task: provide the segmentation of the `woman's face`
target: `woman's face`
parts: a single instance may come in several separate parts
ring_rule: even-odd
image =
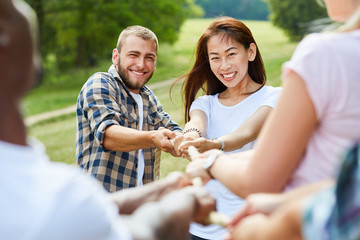
[[[228,88],[234,87],[236,86],[245,79],[250,80],[251,79],[248,73],[248,62],[254,60],[256,55],[256,47],[254,43],[252,43],[247,51],[243,45],[232,39],[219,34],[211,37],[207,43],[209,63],[212,71],[219,80]]]
[[[343,22],[347,21],[360,5],[360,0],[324,0],[325,3],[327,8],[328,14],[331,19],[335,21]]]

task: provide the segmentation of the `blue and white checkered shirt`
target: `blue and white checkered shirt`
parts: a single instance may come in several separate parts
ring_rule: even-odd
[[[106,128],[111,125],[119,125],[130,128],[139,129],[138,111],[136,102],[132,97],[119,76],[114,65],[109,68],[108,73],[102,72],[96,73],[89,78],[80,91],[77,102],[77,109],[76,160],[77,164],[100,181],[106,190],[113,192],[125,188],[135,187],[137,183],[138,150],[129,152],[121,152],[108,150],[103,147],[104,133]],[[140,89],[140,94],[143,100],[143,117],[144,115],[142,130],[145,131],[155,130],[161,127],[164,127],[170,130],[182,130],[176,122],[172,121],[170,116],[164,111],[160,102],[150,89],[145,86]],[[145,166],[143,180],[144,184],[151,182],[158,176],[154,176],[155,147],[143,149],[144,154]]]

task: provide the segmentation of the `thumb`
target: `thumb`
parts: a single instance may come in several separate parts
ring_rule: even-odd
[[[163,129],[164,131],[165,136],[166,136],[171,139],[176,137],[176,133],[172,131],[167,129]]]

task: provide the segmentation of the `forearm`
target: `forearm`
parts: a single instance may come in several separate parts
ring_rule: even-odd
[[[305,198],[300,198],[281,207],[279,210],[269,216],[262,214],[256,214],[249,216],[245,218],[237,225],[231,230],[231,240],[244,240],[248,239],[255,240],[278,239],[298,240],[302,239],[301,229],[302,221],[302,211]]]
[[[134,212],[137,208],[143,204],[148,202],[157,201],[166,194],[175,190],[178,190],[190,184],[190,181],[180,172],[173,172],[166,177],[148,184],[144,185],[141,189],[137,188],[124,189],[120,191],[111,194],[112,199],[116,203],[119,208],[119,213],[124,214],[130,214]]]
[[[247,181],[246,175],[249,162],[253,154],[253,151],[246,151],[233,154],[223,154],[219,156],[213,165],[210,169],[210,172],[212,176],[223,184],[231,191],[244,199],[248,194],[252,193],[252,189],[251,182]]]
[[[282,201],[281,199],[281,204],[303,197],[306,197],[314,193],[330,187],[334,186],[335,181],[332,179],[326,179],[328,180],[323,180],[315,183],[309,184],[306,185],[292,190],[282,194],[280,194]]]
[[[193,139],[201,137],[204,137],[205,132],[206,134],[206,129],[203,125],[203,124],[197,121],[189,121],[189,122],[185,124],[183,132],[185,136],[191,137]]]
[[[231,151],[236,150],[241,148],[248,143],[253,141],[257,138],[259,131],[254,132],[249,129],[243,129],[245,130],[240,130],[220,137],[224,142],[224,151]],[[219,145],[219,142],[216,146],[220,145],[221,143]],[[220,148],[216,148],[214,149],[218,149]]]
[[[103,145],[107,150],[127,152],[136,150],[155,146],[154,142],[155,132],[153,131],[141,131],[134,129],[124,127],[117,125],[110,125],[105,131]]]
[[[207,117],[205,113],[203,111],[199,110],[194,110],[190,112],[190,121],[186,123],[184,129],[184,133],[190,129],[196,129],[199,135],[198,137],[204,137],[205,133],[206,133],[207,123]],[[188,133],[192,133],[195,131],[192,131]]]
[[[263,192],[270,193],[278,193],[282,191],[284,185],[279,185],[274,183],[275,179],[265,179],[269,176],[262,176],[258,174],[257,167],[252,166],[256,154],[256,150],[250,150],[232,154],[223,154],[219,156],[213,165],[210,169],[210,172],[213,177],[221,182],[231,191],[240,197],[245,198],[250,194]],[[268,169],[268,172],[271,172],[271,169]]]
[[[161,194],[164,189],[160,186],[159,185],[155,186],[148,184],[143,187],[140,192],[137,188],[124,189],[120,191],[111,194],[113,201],[118,205],[120,214],[131,214],[140,206],[145,203],[153,201],[157,201],[162,194]]]
[[[272,110],[272,108],[268,106],[263,106],[258,109],[241,125],[233,132],[229,134],[222,136],[221,138],[225,143],[225,151],[230,151],[242,148],[246,144],[255,140],[256,140],[262,128],[265,121]]]

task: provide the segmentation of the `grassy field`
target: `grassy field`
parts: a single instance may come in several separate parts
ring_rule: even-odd
[[[93,72],[100,71],[106,71],[111,62],[110,60],[95,68],[72,72],[62,75],[56,76],[59,80],[54,80],[35,90],[28,96],[24,102],[25,115],[31,115],[68,106],[75,104],[77,95],[82,85]],[[160,48],[158,56],[158,64],[156,72],[150,83],[161,81],[178,77],[191,67],[193,59],[193,53],[198,39],[211,20],[201,19],[193,19],[185,22],[181,29],[181,33],[177,42],[172,46],[160,43]],[[295,48],[296,43],[290,43],[280,30],[272,26],[270,22],[246,21],[247,25],[252,31],[262,55],[266,67],[269,85],[280,86],[280,81],[281,67],[282,63],[288,60]],[[75,163],[75,141],[76,127],[75,114],[71,114],[66,116],[37,124],[29,127],[30,135],[34,136],[44,142],[46,146],[48,154],[53,161],[60,161],[71,164]],[[183,116],[183,111],[180,93],[180,86],[178,85],[172,90],[172,102],[169,98],[169,86],[162,87],[153,90],[163,104],[165,110],[182,126],[184,125]],[[163,153],[161,168],[161,176],[176,170],[183,171],[187,163],[186,159],[174,158],[168,154]]]

